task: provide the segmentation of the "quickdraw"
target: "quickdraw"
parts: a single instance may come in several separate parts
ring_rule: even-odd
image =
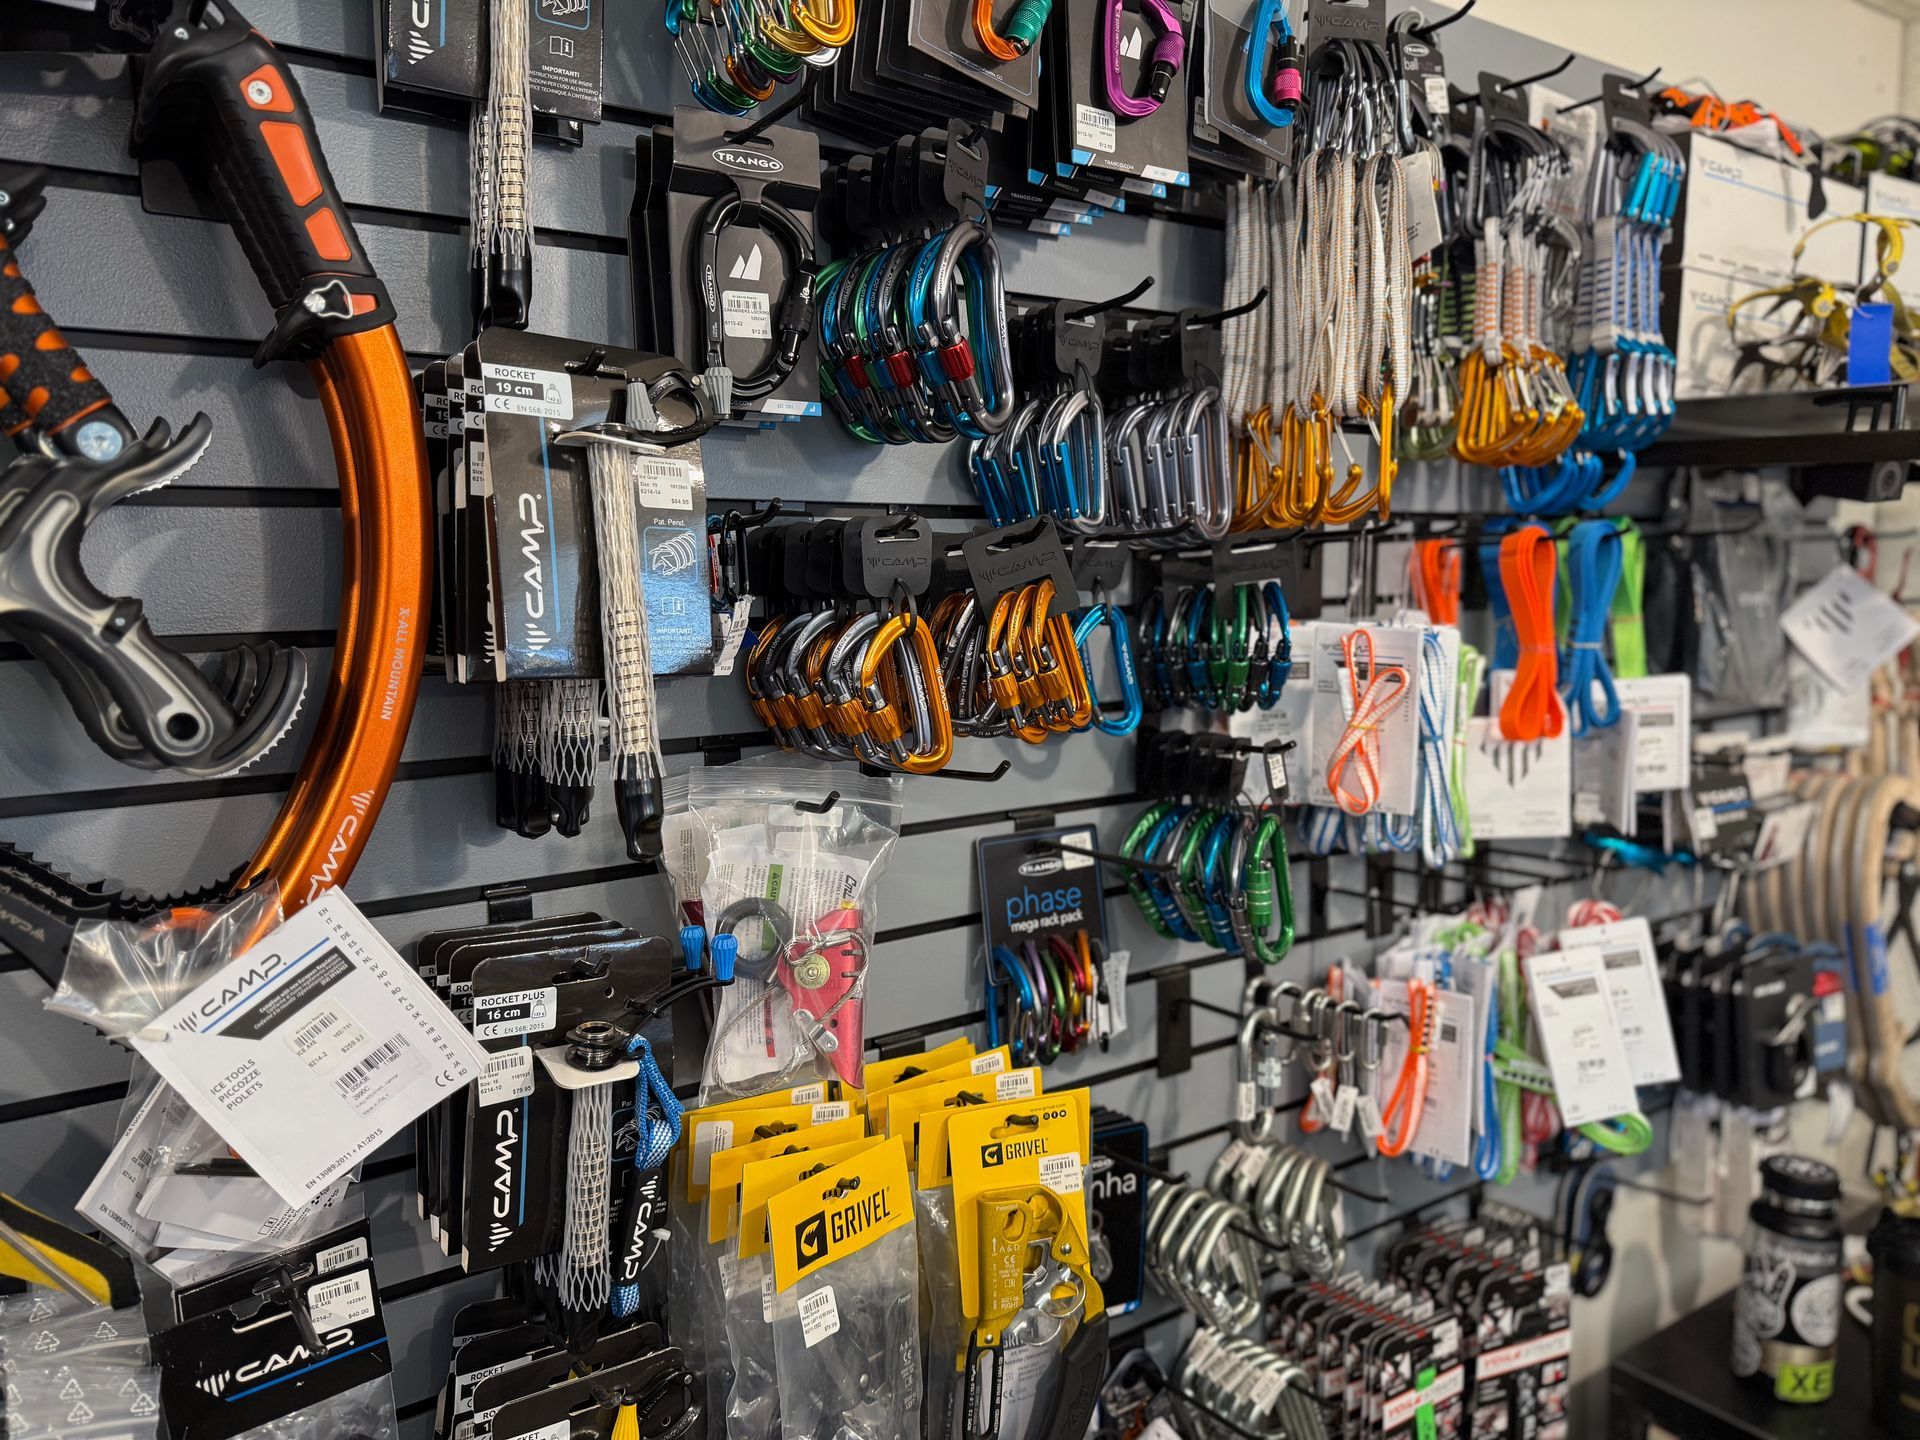
[[[1488,116],[1483,109],[1476,119],[1465,213],[1472,228],[1475,261],[1473,343],[1459,365],[1460,404],[1453,454],[1464,462],[1492,466],[1540,466],[1559,457],[1577,439],[1585,419],[1560,357],[1545,345],[1552,296],[1570,296],[1573,261],[1580,251],[1579,237],[1545,206],[1550,186],[1566,173],[1569,161],[1557,142],[1542,132],[1502,116]]]
[[[1610,133],[1592,168],[1585,206],[1587,237],[1580,268],[1571,375],[1586,418],[1580,442],[1590,452],[1620,452],[1621,467],[1616,477],[1573,498],[1563,509],[1599,510],[1620,494],[1633,473],[1631,454],[1663,435],[1674,412],[1676,361],[1660,330],[1659,281],[1666,235],[1681,196],[1686,166],[1678,145],[1670,138],[1628,117],[1609,116]],[[1543,504],[1527,513],[1561,513]]]

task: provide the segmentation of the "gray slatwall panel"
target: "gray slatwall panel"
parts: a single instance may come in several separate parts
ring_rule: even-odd
[[[597,804],[580,837],[527,839],[494,826],[491,774],[404,780],[394,787],[365,854],[347,889],[356,899],[369,900],[511,881],[553,869],[584,870],[629,863],[610,804]],[[19,820],[7,827],[13,841],[68,867],[130,880],[159,892],[191,888],[240,864],[279,808],[279,796],[255,793],[220,802],[191,801]],[[882,928],[955,918],[972,912],[968,888],[944,881],[936,884],[896,883],[883,899]],[[1010,828],[1003,822],[919,837],[894,876],[965,878],[971,874],[973,838]],[[1119,824],[1137,808],[1125,804],[1074,816]]]
[[[54,188],[25,260],[49,308],[69,330],[100,332],[93,362],[136,418],[209,412],[217,446],[190,481],[194,486],[331,488],[331,447],[298,367],[255,374],[242,357],[269,323],[255,285],[224,226],[145,214],[126,189],[125,94],[115,63],[0,56],[0,130],[6,155],[110,178]],[[400,310],[404,342],[420,357],[466,340],[464,131],[372,115],[373,0],[242,0],[251,19],[293,53],[339,181]],[[981,767],[1004,753],[1016,762],[1005,785],[912,781],[908,819],[965,824],[904,839],[883,886],[880,925],[941,927],[878,948],[869,1030],[949,1023],[979,1004],[972,840],[1010,828],[997,812],[1014,805],[1063,805],[1069,823],[1097,817],[1111,846],[1137,807],[1097,801],[1131,789],[1128,743],[1083,736],[1042,750],[969,742],[957,763]],[[105,589],[144,595],[162,632],[325,631],[335,608],[336,511],[240,507],[129,510],[102,525],[86,559]],[[630,335],[623,235],[635,119],[664,114],[683,93],[651,6],[611,7],[606,96],[621,112],[575,153],[542,146],[536,160],[537,223],[600,241],[541,247],[534,325],[587,340],[624,341]],[[488,776],[408,780],[398,787],[351,892],[395,907],[377,923],[395,943],[483,917],[479,904],[435,905],[428,894],[626,865],[605,813],[581,839],[526,842],[493,829]],[[955,450],[863,448],[826,423],[716,436],[706,445],[710,492],[721,501],[780,497],[819,503],[968,505],[971,497]],[[9,822],[5,831],[93,873],[121,871],[154,885],[199,879],[237,858],[279,801],[260,793]],[[1113,215],[1066,243],[1003,235],[1008,285],[1016,294],[1096,299],[1152,273],[1156,308],[1215,303],[1221,278],[1219,235],[1197,227]],[[1134,1029],[1111,1049],[1056,1065],[1053,1084],[1096,1079],[1096,1099],[1145,1117],[1179,1168],[1200,1172],[1222,1143],[1235,1061],[1226,1019],[1197,1013],[1193,1070],[1168,1082],[1156,1078],[1152,984],[1130,987]],[[152,784],[93,756],[34,664],[0,665],[0,798]],[[0,1104],[46,1101],[125,1077],[125,1056],[40,1014],[41,983],[16,969],[0,972]],[[0,1187],[58,1214],[79,1194],[109,1143],[119,1104],[106,1101],[0,1125]],[[425,1289],[393,1304],[397,1401],[408,1406],[436,1393],[444,1365],[443,1317],[492,1284],[483,1277]],[[447,1267],[412,1215],[411,1175],[401,1170],[366,1187],[385,1284],[429,1283]],[[673,738],[757,730],[735,680],[663,682],[663,732]],[[409,756],[449,759],[485,749],[485,700],[430,680]],[[592,906],[642,925],[665,926],[667,895],[660,879],[630,878],[549,890],[535,900],[541,914]],[[1123,896],[1108,902],[1115,941],[1133,948],[1135,971],[1208,958],[1203,947],[1158,941]],[[1472,20],[1453,32],[1477,65],[1524,74],[1547,47]],[[1416,508],[1484,504],[1490,480],[1409,466],[1399,503]],[[1432,1191],[1407,1165],[1391,1165],[1376,1178],[1396,1195],[1393,1208],[1352,1206],[1355,1228],[1418,1203]],[[1305,980],[1341,954],[1372,948],[1356,937],[1302,945],[1278,973]],[[1241,965],[1218,961],[1196,968],[1194,993],[1222,1005],[1238,1002]],[[1333,896],[1330,923],[1356,921],[1360,902]],[[1335,884],[1359,889],[1359,865],[1339,861]],[[1329,554],[1327,590],[1337,594],[1344,554]],[[1185,1327],[1162,1324],[1153,1333],[1161,1351]],[[1592,66],[1565,82],[1586,94]],[[1365,1184],[1380,1166],[1348,1172]]]
[[[270,315],[231,232],[213,221],[144,214],[134,196],[59,188],[35,227],[25,263],[46,308],[66,327],[255,341],[268,330]],[[1097,300],[1147,274],[1159,277],[1154,303],[1171,308],[1219,294],[1219,237],[1194,228],[1112,216],[1097,233],[1075,239],[1072,252],[1039,237],[1008,236],[1004,244],[1008,288],[1021,293]],[[397,305],[401,337],[410,353],[446,353],[469,339],[465,239],[458,234],[361,222],[359,230],[367,253]],[[532,329],[630,345],[633,335],[625,254],[546,244],[540,247]],[[430,283],[429,276],[463,277],[460,285]],[[96,283],[100,274],[116,274],[120,283],[107,288]]]
[[[0,1107],[125,1080],[128,1067],[128,1054],[91,1029],[62,1018],[41,1016],[42,1003],[49,993],[47,985],[30,969],[0,974],[0,1016],[6,1017],[4,1053],[0,1053]]]
[[[64,326],[257,342],[271,324],[267,305],[229,229],[213,221],[144,214],[132,195],[58,189],[35,227],[25,263],[44,304]],[[362,224],[359,230],[366,252],[386,284],[398,310],[400,335],[408,350],[441,353],[465,344],[470,335],[465,238],[460,234]],[[542,282],[537,289],[532,320],[534,329],[623,344],[632,337],[624,256],[549,245],[541,249]],[[461,277],[459,284],[432,283],[428,276]],[[101,274],[117,277],[112,287],[97,283]]]
[[[209,415],[215,438],[206,455],[182,483],[200,487],[334,489],[335,475],[330,439],[304,369],[279,365],[260,372],[241,356],[158,354],[90,344],[82,346],[91,367],[107,383],[124,410],[141,426],[158,415],[180,426],[198,412]],[[870,446],[854,441],[831,423],[781,425],[769,431],[727,430],[711,435],[702,446],[711,503],[800,498],[795,476],[831,473],[833,482],[808,498],[840,504],[973,505],[974,499],[959,448]]]
[[[56,684],[38,663],[17,663],[0,670],[0,733],[10,738],[0,753],[0,801],[29,796],[56,797],[82,791],[131,787],[159,792],[180,780],[164,773],[140,771],[114,761],[95,747],[65,709]],[[404,761],[437,760],[489,754],[492,746],[491,695],[481,687],[458,687],[431,676],[424,681]],[[299,764],[332,661],[332,648],[306,649],[311,691],[293,731],[246,773],[251,775],[290,774]]]
[[[116,1136],[120,1105],[116,1099],[60,1113],[21,1120],[0,1127],[0,1188],[29,1206],[63,1220],[97,1172]],[[13,1044],[22,1017],[33,1025],[47,1024],[36,1006],[24,1014],[11,1011],[7,1027],[8,1043]]]

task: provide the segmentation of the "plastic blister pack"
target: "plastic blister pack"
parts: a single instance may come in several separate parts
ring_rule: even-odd
[[[896,1138],[773,1197],[767,1212],[777,1284],[772,1299],[773,1346],[779,1393],[781,1432],[786,1440],[904,1440],[921,1435],[918,1266],[912,1192],[907,1176],[904,1142]]]
[[[822,765],[785,760],[710,769],[688,778],[685,813],[669,816],[667,857],[684,907],[697,896],[701,918],[711,936],[731,935],[738,946],[732,984],[723,989],[703,1074],[702,1103],[761,1093],[785,1083],[816,1077],[860,1085],[864,1044],[863,1005],[874,933],[879,879],[899,829],[901,805],[899,777],[867,777]]]

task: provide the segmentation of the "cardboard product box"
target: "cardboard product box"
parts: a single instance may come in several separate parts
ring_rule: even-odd
[[[1862,278],[1862,227],[1836,224],[1820,231],[1796,266],[1793,247],[1818,222],[1807,217],[1812,177],[1804,170],[1710,135],[1689,132],[1684,138],[1687,166],[1685,193],[1675,219],[1674,235],[1665,252],[1670,265],[1770,283],[1769,277],[1795,273],[1815,275],[1838,285],[1857,285]],[[1867,196],[1863,189],[1829,179],[1823,182],[1827,205],[1821,219],[1858,213],[1866,208]]]
[[[1741,297],[1761,288],[1788,282],[1784,274],[1758,278],[1731,275],[1693,267],[1669,268],[1662,271],[1662,331],[1675,353],[1677,365],[1675,397],[1679,400],[1713,398],[1735,393],[1758,393],[1765,389],[1760,371],[1750,368],[1735,388],[1732,381],[1738,356],[1735,337],[1727,325],[1727,310]],[[1740,337],[1751,338],[1784,333],[1793,319],[1793,307],[1777,315],[1765,315],[1763,305],[1752,305],[1742,311]]]
[[[1866,212],[1874,215],[1920,222],[1920,182],[1882,174],[1873,174],[1868,177],[1866,189]],[[1870,271],[1872,251],[1868,248],[1863,256]],[[1872,245],[1870,232],[1863,242],[1868,246]]]

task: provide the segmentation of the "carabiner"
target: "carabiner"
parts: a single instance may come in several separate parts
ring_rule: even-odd
[[[1135,662],[1130,623],[1125,613],[1107,598],[1103,587],[1095,586],[1095,603],[1081,613],[1075,626],[1074,643],[1080,654],[1092,710],[1091,725],[1106,735],[1122,736],[1134,733],[1143,718],[1144,708]],[[1122,711],[1118,717],[1110,717],[1105,712],[1098,694],[1094,666],[1089,651],[1089,642],[1104,623],[1110,638],[1121,689]]]

